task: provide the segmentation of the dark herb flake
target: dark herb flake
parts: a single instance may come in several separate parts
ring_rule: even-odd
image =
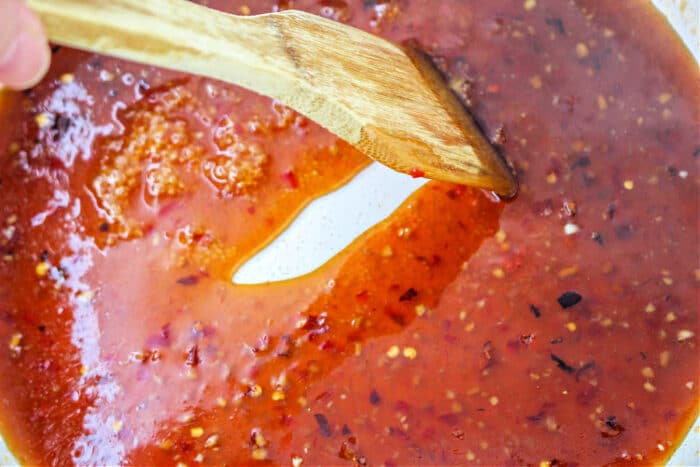
[[[381,398],[377,391],[376,390],[372,390],[369,397],[369,400],[372,405],[376,405],[380,403],[381,402]]]
[[[556,30],[560,35],[564,35],[566,31],[565,30],[563,22],[560,18],[545,18],[545,23]]]
[[[536,318],[540,318],[541,314],[540,309],[536,306],[532,304],[530,304],[529,307],[531,312],[534,316]]]
[[[325,415],[319,413],[315,413],[314,417],[319,427],[319,430],[322,436],[327,437],[331,437],[331,428],[328,420]]]
[[[634,233],[634,229],[631,225],[627,224],[619,226],[615,229],[616,235],[616,237],[621,240],[626,240],[630,239],[633,235]]]
[[[181,278],[176,281],[177,283],[178,284],[186,286],[192,286],[197,284],[199,280],[198,276],[193,275],[189,275]]]
[[[592,232],[591,236],[592,240],[600,245],[604,245],[604,241],[602,235],[598,232]]]
[[[573,374],[576,370],[571,366],[569,365],[563,360],[554,354],[550,354],[551,360],[557,363],[557,367],[566,372],[569,373]]]
[[[569,308],[577,304],[582,300],[582,296],[578,293],[574,291],[565,291],[562,295],[558,297],[557,301],[563,309]]]
[[[582,168],[590,166],[590,158],[587,156],[581,156],[573,163],[572,168],[577,168],[581,167]]]
[[[607,212],[607,216],[608,220],[612,220],[614,217],[616,210],[616,204],[613,202],[608,205]]]
[[[606,430],[601,432],[601,436],[605,438],[616,437],[618,436],[625,430],[623,426],[619,424],[618,419],[614,416],[608,416],[605,422]]]

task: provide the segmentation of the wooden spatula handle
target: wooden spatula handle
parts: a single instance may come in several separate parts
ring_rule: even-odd
[[[295,70],[292,60],[279,50],[283,46],[275,30],[272,15],[249,17],[226,15],[187,1],[158,0],[28,0],[30,7],[39,14],[52,41],[68,46],[107,54],[125,59],[190,73],[212,77],[253,89],[264,94],[275,94],[274,90],[293,85]]]

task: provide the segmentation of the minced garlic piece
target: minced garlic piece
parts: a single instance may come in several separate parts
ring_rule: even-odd
[[[251,388],[249,392],[250,396],[256,398],[261,396],[263,392],[262,388],[260,385],[256,384],[251,387]]]
[[[400,348],[396,345],[394,345],[390,347],[386,353],[386,355],[390,358],[394,358],[398,357],[400,353]]]
[[[159,444],[158,447],[163,450],[170,450],[173,446],[174,445],[173,441],[169,439],[164,439],[166,440],[162,440]]]
[[[403,349],[403,356],[408,359],[412,360],[416,358],[417,356],[417,351],[415,348],[411,347],[407,347]]]
[[[665,104],[671,100],[672,96],[670,93],[663,93],[659,95],[658,98],[659,103],[664,104]]]
[[[215,434],[208,437],[205,442],[204,445],[205,448],[212,448],[218,445],[219,437],[219,435]]]
[[[123,426],[123,421],[119,420],[117,420],[112,423],[112,428],[115,433],[119,433],[122,430]]]
[[[605,96],[601,95],[598,95],[597,100],[598,106],[600,110],[607,110],[608,106],[607,100],[606,100]]]
[[[691,338],[694,336],[694,332],[689,330],[679,330],[677,336],[677,340],[679,341],[683,341]]]
[[[21,351],[21,346],[20,346],[23,336],[22,334],[17,332],[12,334],[9,344],[9,348],[14,352],[18,352]]]
[[[582,43],[577,43],[576,46],[576,53],[579,58],[584,58],[588,56],[589,54],[589,50],[586,44]]]
[[[35,116],[35,122],[39,128],[45,128],[52,124],[52,119],[50,115],[46,113],[42,112]]]
[[[82,303],[87,303],[91,301],[94,297],[95,294],[94,291],[88,290],[89,291],[84,291],[79,293],[77,296],[77,300]]]
[[[50,265],[47,262],[44,261],[40,262],[36,265],[35,270],[36,275],[42,277],[46,275],[50,269]]]
[[[263,435],[259,432],[255,432],[254,437],[254,441],[256,446],[261,447],[263,447],[267,445],[267,441]]]

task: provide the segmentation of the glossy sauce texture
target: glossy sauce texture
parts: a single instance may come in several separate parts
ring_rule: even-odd
[[[236,266],[266,244],[308,201],[342,183],[367,163],[364,157],[307,120],[270,101],[237,88],[64,49],[56,50],[50,76],[31,93],[2,95],[0,147],[0,249],[0,404],[2,429],[25,464],[165,465],[182,464],[404,465],[415,464],[550,465],[654,464],[666,457],[697,413],[698,357],[698,74],[696,65],[657,14],[645,2],[557,1],[301,1],[290,2],[210,1],[210,5],[249,15],[287,7],[305,9],[397,40],[418,39],[517,169],[522,188],[518,199],[505,206],[479,191],[432,182],[388,218],[313,275],[271,286],[234,286],[229,281]]]

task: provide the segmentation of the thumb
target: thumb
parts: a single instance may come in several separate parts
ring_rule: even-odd
[[[0,85],[4,85],[14,89],[22,89],[30,87],[39,82],[48,69],[51,55],[46,35],[42,25],[38,18],[32,13],[22,0],[0,0]]]

